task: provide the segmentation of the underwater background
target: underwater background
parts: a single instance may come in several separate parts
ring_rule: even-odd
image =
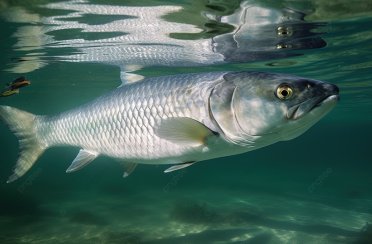
[[[288,8],[301,10],[306,13],[305,21],[320,23],[319,35],[328,45],[318,48],[301,50],[301,54],[280,58],[218,65],[153,66],[143,67],[134,73],[147,77],[183,73],[228,70],[253,70],[286,73],[327,81],[339,86],[341,99],[335,109],[303,135],[293,140],[279,143],[245,154],[206,161],[185,169],[168,174],[162,173],[167,166],[140,165],[130,177],[123,179],[121,166],[114,159],[100,157],[87,167],[70,175],[64,172],[78,152],[79,148],[65,147],[48,149],[26,175],[10,185],[6,183],[18,156],[18,140],[4,124],[0,124],[0,243],[221,243],[372,243],[372,145],[372,2],[364,0],[345,1],[347,0],[266,1],[246,1],[255,6],[276,9]],[[0,98],[0,104],[12,106],[37,114],[55,114],[85,103],[120,85],[120,66],[108,61],[79,60],[72,56],[85,51],[77,44],[115,36],[115,31],[85,32],[79,24],[99,26],[120,19],[133,17],[102,13],[97,17],[91,14],[73,16],[66,20],[72,25],[67,28],[49,21],[63,20],[54,17],[77,13],[77,10],[52,7],[47,4],[65,2],[40,0],[19,1],[0,0],[0,71],[1,87],[23,74],[32,84],[21,89],[19,94]],[[162,21],[195,26],[199,32],[170,35],[171,38],[189,43],[231,31],[235,26],[218,23],[218,17],[211,21],[209,16],[229,16],[240,7],[241,1],[208,1],[204,0],[162,1],[158,0],[146,1],[91,0],[87,1],[66,1],[72,6],[86,3],[105,9],[129,6],[148,7],[177,6],[178,10],[162,17]]]

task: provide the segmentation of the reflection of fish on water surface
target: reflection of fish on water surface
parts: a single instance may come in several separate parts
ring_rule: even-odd
[[[0,106],[0,118],[4,120],[20,140],[21,153],[14,171],[8,182],[14,181],[28,171],[45,149],[55,146],[68,145],[82,148],[66,172],[75,171],[85,166],[101,154],[122,159],[126,165],[124,176],[130,174],[137,164],[176,164],[164,172],[169,172],[189,166],[196,162],[219,157],[242,153],[266,146],[276,142],[294,138],[303,133],[334,107],[338,99],[338,88],[334,85],[315,80],[306,79],[289,75],[252,72],[218,72],[214,73],[189,74],[152,78],[122,86],[110,93],[101,97],[90,103],[55,116],[36,116],[8,106]]]
[[[41,33],[33,33],[32,37],[39,36],[44,40],[44,45],[51,53],[48,57],[55,57],[67,62],[94,62],[105,63],[120,66],[123,81],[127,72],[134,71],[144,66],[189,66],[245,62],[260,60],[268,60],[302,54],[299,50],[311,48],[319,48],[326,45],[316,29],[323,24],[304,21],[305,14],[288,8],[276,9],[258,5],[249,1],[243,1],[238,8],[223,16],[218,13],[203,13],[206,24],[198,26],[173,20],[172,16],[181,15],[185,7],[175,5],[134,7],[130,6],[115,6],[92,4],[82,1],[62,1],[62,2],[46,4],[41,8],[56,10],[65,10],[73,12],[58,16],[51,16],[39,18],[43,28],[31,28]],[[53,50],[72,48],[78,50],[71,53],[65,51],[63,55],[53,55]],[[68,31],[78,32],[79,38],[67,38],[63,35]],[[87,24],[90,19],[103,19],[95,24]],[[216,33],[208,37],[201,37],[201,33]],[[220,26],[230,26],[221,31]],[[27,38],[22,36],[22,42]]]

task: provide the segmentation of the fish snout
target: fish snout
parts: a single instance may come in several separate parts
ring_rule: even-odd
[[[337,86],[333,84],[327,83],[325,83],[321,86],[323,86],[323,88],[331,94],[333,95],[337,95],[339,94],[339,90],[338,86]]]

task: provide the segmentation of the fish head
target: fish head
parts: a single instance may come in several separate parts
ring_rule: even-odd
[[[231,15],[222,17],[221,22],[234,27],[233,31],[216,36],[212,38],[214,52],[223,55],[225,62],[242,62],[262,60],[270,60],[280,58],[303,55],[301,50],[321,48],[327,45],[326,41],[320,36],[326,23],[317,23],[304,21],[306,14],[302,12],[287,8],[279,9],[266,6],[259,6],[257,3],[253,4],[249,1],[243,1],[240,7]]]
[[[223,77],[225,81],[221,83],[221,87],[228,87],[230,98],[224,100],[212,98],[217,94],[212,94],[211,105],[211,113],[227,137],[234,141],[241,142],[247,140],[260,140],[263,146],[279,141],[288,140],[292,139],[302,134],[329,112],[336,104],[339,98],[339,91],[337,86],[317,80],[303,78],[285,74],[278,74],[258,72],[230,72]],[[220,89],[220,99],[222,94],[223,89]],[[227,104],[221,105],[224,101]]]

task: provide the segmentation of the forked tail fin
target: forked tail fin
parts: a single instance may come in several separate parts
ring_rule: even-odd
[[[14,181],[23,175],[28,171],[43,152],[47,148],[39,140],[37,136],[36,126],[37,120],[37,116],[27,112],[14,108],[7,106],[0,106],[0,119],[4,121],[8,125],[11,130],[17,137],[19,141],[20,152],[18,160],[14,168],[14,172],[6,182],[9,183]]]

